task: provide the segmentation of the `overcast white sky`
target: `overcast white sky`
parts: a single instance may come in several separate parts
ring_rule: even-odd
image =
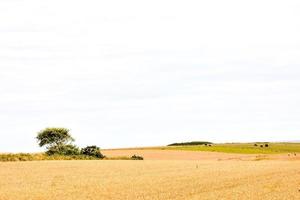
[[[60,126],[70,128],[78,146],[82,146],[95,144],[103,148],[137,146],[162,145],[174,142],[198,140],[205,140],[217,142],[230,141],[262,141],[299,140],[300,120],[300,2],[296,0],[253,0],[249,1],[231,0],[190,1],[162,0],[143,1],[119,0],[102,1],[96,0],[0,0],[0,152],[40,151],[34,138],[39,130],[49,126]]]

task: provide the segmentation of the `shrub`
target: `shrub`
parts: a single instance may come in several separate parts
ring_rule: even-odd
[[[269,144],[265,144],[265,147],[269,147]]]
[[[100,148],[96,146],[88,146],[86,147],[81,149],[81,153],[84,155],[95,157],[102,159],[105,157],[102,153],[101,155]]]
[[[263,145],[260,145],[261,148],[263,148]]]
[[[144,158],[142,156],[134,155],[130,158],[133,160],[144,160]]]
[[[254,146],[258,146],[255,142]]]
[[[67,145],[57,146],[53,146],[49,148],[48,149],[46,152],[47,155],[52,155],[56,154],[61,155],[80,155],[80,150],[77,146],[69,144]]]

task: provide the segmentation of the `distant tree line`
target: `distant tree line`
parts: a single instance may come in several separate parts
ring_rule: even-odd
[[[209,145],[213,144],[212,142],[202,141],[194,141],[190,142],[186,142],[178,143],[173,143],[166,146],[186,146],[190,145],[188,146],[193,145],[207,145],[211,144]]]

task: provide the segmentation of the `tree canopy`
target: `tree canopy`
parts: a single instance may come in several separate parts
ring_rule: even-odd
[[[62,128],[47,128],[45,129],[40,131],[37,136],[36,138],[38,141],[39,146],[41,147],[45,146],[46,147],[48,151],[46,152],[49,154],[56,154],[54,153],[65,154],[61,152],[70,152],[71,149],[74,152],[76,152],[76,147],[70,144],[74,141],[74,140],[72,136],[70,135],[69,130],[70,129]]]
[[[46,146],[47,147],[58,145],[63,145],[73,141],[75,141],[69,133],[69,129],[63,128],[46,128],[38,133],[37,137],[36,137],[38,141],[40,147]]]

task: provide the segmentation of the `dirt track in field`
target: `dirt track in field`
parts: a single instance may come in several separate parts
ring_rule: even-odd
[[[145,160],[251,160],[300,160],[300,155],[288,154],[270,155],[272,154],[237,154],[225,153],[213,152],[193,151],[189,151],[167,150],[161,150],[129,149],[116,149],[112,150],[102,150],[103,154],[109,157],[126,156],[131,156],[135,154],[138,155],[143,156]]]

